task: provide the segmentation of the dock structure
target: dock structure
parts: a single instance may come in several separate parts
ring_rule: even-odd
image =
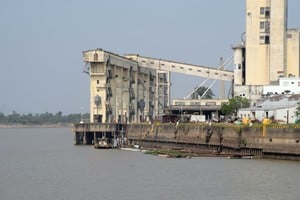
[[[81,123],[77,124],[75,124],[73,128],[74,136],[74,144],[77,145],[94,145],[95,148],[106,148],[121,147],[126,144],[127,137],[126,134],[126,127],[124,124],[104,123],[89,123],[87,124]]]

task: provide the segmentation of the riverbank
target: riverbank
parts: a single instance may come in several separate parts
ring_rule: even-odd
[[[60,124],[0,124],[0,128],[72,128],[73,125],[71,123],[69,124],[62,124],[58,123]]]
[[[238,153],[230,154],[214,152],[202,150],[189,149],[183,148],[178,149],[178,148],[146,148],[142,150],[141,151],[148,155],[150,155],[167,158],[185,158],[190,159],[188,158],[203,157],[219,157],[233,159],[252,159],[256,158],[257,159],[261,159],[261,157],[255,156],[252,154],[246,154]],[[133,151],[135,150],[137,149],[133,149]]]

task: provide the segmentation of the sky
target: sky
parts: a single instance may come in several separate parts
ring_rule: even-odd
[[[49,112],[54,113],[61,111],[65,114],[73,113],[88,112],[89,108],[89,77],[82,72],[84,65],[82,58],[82,51],[99,48],[122,55],[132,53],[150,57],[159,58],[212,67],[218,66],[220,57],[227,59],[232,55],[231,45],[240,43],[241,34],[245,31],[245,0],[191,0],[187,1],[177,0],[129,0],[125,1],[117,0],[63,0],[53,0],[49,1],[41,0],[0,0],[0,112],[10,114],[14,111],[22,114]],[[202,78],[177,74],[172,74],[172,98],[182,98],[190,93],[192,89],[201,83]],[[300,0],[289,0],[288,28],[300,28]],[[216,86],[213,91],[217,94],[218,90]]]

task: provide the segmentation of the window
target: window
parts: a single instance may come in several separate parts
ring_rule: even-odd
[[[205,105],[208,106],[215,106],[216,104],[216,102],[206,102]]]
[[[264,22],[260,22],[260,29],[264,29],[265,25]]]
[[[260,40],[259,38],[260,42],[260,44],[264,44],[265,42],[265,36],[260,36]]]
[[[260,7],[260,15],[264,15],[264,7]]]
[[[267,110],[266,112],[265,115],[266,113],[266,118],[269,118],[269,114]]]
[[[260,32],[267,33],[271,32],[270,31],[270,22],[268,21],[261,21],[259,27],[260,25]]]
[[[185,103],[183,102],[175,102],[175,105],[185,105]]]
[[[269,36],[265,36],[265,44],[270,44],[270,37]]]
[[[270,7],[266,7],[265,10],[265,17],[268,18],[270,17]]]
[[[270,33],[270,22],[269,21],[265,21],[265,31],[266,33]]]
[[[260,7],[260,16],[265,18],[269,18],[270,16],[270,7]]]
[[[270,36],[268,35],[261,35],[259,41],[260,39],[260,44],[270,44]]]
[[[91,73],[103,73],[104,70],[103,66],[99,65],[101,64],[95,63],[91,63]]]
[[[98,54],[96,53],[94,53],[94,61],[98,61]]]

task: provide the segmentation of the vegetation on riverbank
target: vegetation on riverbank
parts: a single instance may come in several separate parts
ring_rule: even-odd
[[[190,151],[183,149],[150,149],[143,152],[146,154],[159,156],[173,158],[188,158],[195,157],[199,156],[199,155],[191,151]]]
[[[7,126],[42,126],[40,125],[47,126],[52,126],[54,125],[59,126],[63,126],[68,125],[74,123],[78,123],[82,120],[89,119],[89,115],[88,113],[84,114],[73,114],[63,115],[62,112],[58,112],[54,114],[48,112],[39,114],[34,114],[34,115],[30,113],[28,114],[20,114],[16,112],[11,113],[13,114],[8,115],[4,115],[4,114],[0,112],[0,125],[4,127]]]

